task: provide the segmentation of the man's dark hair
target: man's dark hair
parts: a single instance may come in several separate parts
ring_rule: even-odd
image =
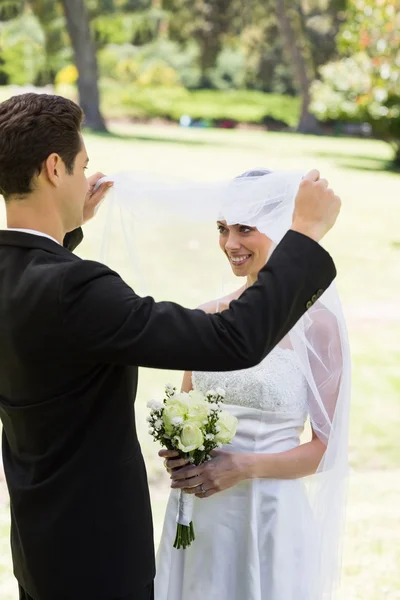
[[[77,104],[63,97],[52,95],[29,93],[15,96],[0,104],[0,192],[7,202],[11,196],[25,196],[33,191],[33,178],[41,173],[44,162],[50,154],[57,153],[64,162],[68,173],[72,173],[76,157],[82,147],[80,136],[80,130],[83,119],[83,112]]]

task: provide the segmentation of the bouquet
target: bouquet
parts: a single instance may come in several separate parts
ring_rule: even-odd
[[[174,450],[193,464],[198,465],[210,459],[213,450],[231,442],[236,433],[237,419],[227,411],[222,410],[221,404],[224,399],[225,393],[224,389],[211,390],[204,394],[197,390],[177,393],[175,386],[167,385],[165,389],[165,396],[162,401],[154,400],[148,403],[150,414],[148,418],[149,432],[156,441],[169,450]],[[177,523],[177,530],[174,547],[184,549],[190,545],[195,538],[194,529],[192,520],[194,499],[193,494],[187,494],[181,490],[178,504]]]

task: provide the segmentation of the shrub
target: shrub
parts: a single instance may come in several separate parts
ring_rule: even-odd
[[[78,71],[75,65],[70,64],[65,67],[58,72],[56,76],[55,81],[56,85],[61,85],[65,84],[67,85],[71,85],[76,83],[78,79]]]
[[[312,90],[313,96],[312,109],[320,120],[338,119],[369,123],[375,136],[389,143],[394,148],[394,162],[400,166],[400,12],[396,10],[397,0],[380,0],[378,4],[373,0],[351,0],[348,10],[348,19],[341,32],[339,43],[344,56],[341,60],[328,64],[321,68],[322,81],[315,82]]]
[[[104,80],[102,84],[103,100],[103,108],[106,116],[116,117],[127,116],[132,118],[159,117],[179,121],[182,115],[188,115],[195,120],[206,120],[213,121],[226,119],[242,123],[248,123],[263,124],[268,121],[281,121],[291,128],[296,125],[299,113],[299,102],[297,98],[268,94],[252,91],[226,91],[206,90],[190,91],[178,86],[174,87],[142,87],[135,85],[119,86],[109,80]]]

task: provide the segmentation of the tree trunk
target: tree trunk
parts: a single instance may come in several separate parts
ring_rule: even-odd
[[[310,112],[309,108],[311,100],[310,89],[312,80],[309,74],[308,65],[301,48],[301,41],[298,42],[285,5],[285,0],[276,0],[276,9],[278,21],[285,43],[287,53],[292,66],[294,77],[296,78],[302,102],[300,120],[296,131],[303,133],[319,133],[320,129],[317,121],[314,115]]]
[[[394,155],[393,164],[396,169],[400,169],[400,139],[399,139],[397,140],[396,140],[391,144],[394,150]]]
[[[88,14],[84,4],[84,0],[61,0],[64,10],[67,23],[67,27],[71,40],[74,52],[76,66],[79,74],[78,81],[78,87],[80,104],[85,114],[85,123],[87,127],[97,131],[106,131],[105,123],[100,111],[100,99],[98,83],[98,67],[95,47],[91,38],[89,20]]]

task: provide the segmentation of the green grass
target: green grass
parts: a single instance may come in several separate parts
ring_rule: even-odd
[[[231,177],[251,167],[263,165],[272,168],[311,168],[317,166],[342,196],[343,210],[337,225],[327,238],[325,244],[335,257],[339,272],[337,281],[348,320],[354,365],[350,443],[351,477],[341,600],[394,600],[400,597],[399,507],[400,475],[398,460],[400,453],[400,235],[398,226],[400,209],[399,175],[384,170],[390,155],[390,147],[377,141],[306,137],[287,134],[210,130],[182,130],[178,128],[115,125],[113,137],[88,135],[87,144],[91,159],[91,169],[112,173],[120,170],[131,169],[167,176],[178,174],[187,178],[211,180]],[[176,299],[190,307],[213,298],[225,263],[218,253],[215,225],[182,231],[178,224],[170,229],[166,245],[162,243],[150,221],[135,229],[135,244],[145,256],[148,269],[155,269],[157,274],[153,292],[157,299]],[[180,374],[142,370],[137,405],[138,429],[147,461],[158,541],[167,491],[167,482],[157,455],[157,448],[145,431],[146,399],[160,393],[166,380],[179,381]],[[8,513],[5,505],[0,512],[0,597],[4,600],[16,599],[11,573],[8,546]],[[79,251],[82,256],[98,258],[106,215],[104,209],[86,229],[86,238]],[[139,287],[137,276],[133,275],[120,240],[116,235],[113,240],[113,263],[134,287]],[[186,242],[186,252],[178,252],[177,236]]]

